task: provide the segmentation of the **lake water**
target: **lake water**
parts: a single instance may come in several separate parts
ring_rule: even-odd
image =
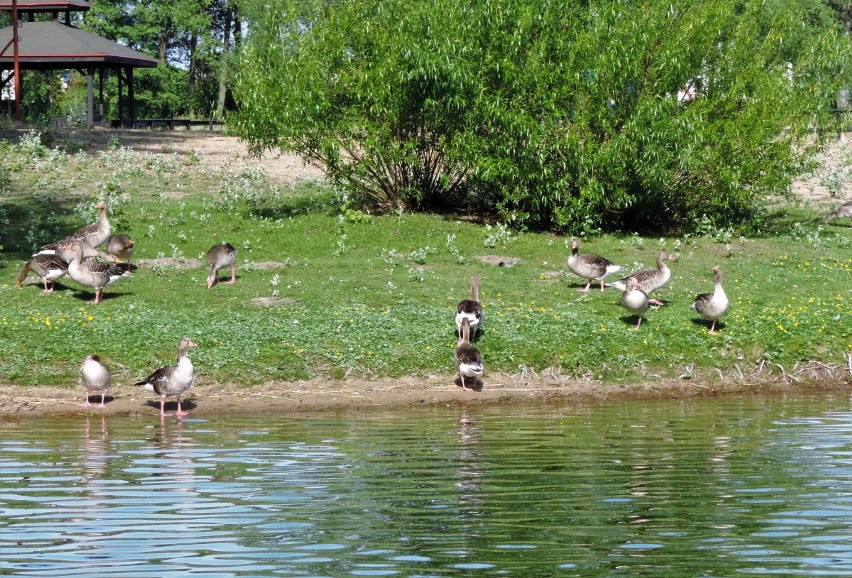
[[[616,402],[566,407],[419,408],[393,412],[194,420],[86,416],[58,419],[6,419],[0,423],[0,574],[27,576],[459,576],[731,576],[737,574],[852,576],[852,399],[837,393],[815,398],[799,396],[701,400]]]

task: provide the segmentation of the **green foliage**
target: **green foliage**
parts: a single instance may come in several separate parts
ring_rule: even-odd
[[[234,91],[241,109],[229,118],[230,127],[258,152],[271,148],[293,151],[324,166],[334,181],[368,205],[384,210],[474,207],[500,216],[515,226],[535,226],[586,234],[602,230],[690,230],[704,216],[719,227],[759,222],[764,197],[784,190],[838,119],[830,110],[839,86],[849,82],[850,47],[824,4],[810,0],[742,0],[624,3],[601,0],[571,5],[556,1],[476,2],[377,0],[364,2],[279,0],[264,8],[240,60]],[[698,96],[691,102],[678,102],[678,91],[688,83]]]

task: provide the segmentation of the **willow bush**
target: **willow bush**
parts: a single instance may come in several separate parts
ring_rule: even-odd
[[[257,153],[269,149],[295,152],[325,168],[330,178],[374,209],[482,209],[518,226],[555,229],[571,233],[596,230],[687,231],[708,220],[719,227],[755,223],[766,195],[782,192],[835,127],[834,96],[847,83],[850,45],[830,12],[820,0],[619,1],[559,2],[554,0],[476,1],[464,3],[447,0],[272,0],[252,20],[256,23],[241,54],[234,92],[240,110],[228,118],[230,127]],[[695,99],[679,99],[679,91],[688,86]]]

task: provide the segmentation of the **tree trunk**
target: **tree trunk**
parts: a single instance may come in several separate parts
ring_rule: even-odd
[[[217,106],[216,115],[220,120],[224,113],[225,104],[227,92],[227,79],[228,57],[231,45],[231,31],[232,21],[238,20],[234,16],[235,9],[228,6],[226,9],[223,36],[223,43],[222,52],[220,58],[220,65]]]
[[[190,41],[188,78],[190,99],[189,104],[189,114],[190,118],[196,118],[196,90],[198,73],[196,59],[196,54],[198,42],[198,35],[193,33]]]
[[[167,64],[167,60],[168,46],[171,26],[169,18],[164,18],[161,27],[158,40],[158,60],[164,64]]]

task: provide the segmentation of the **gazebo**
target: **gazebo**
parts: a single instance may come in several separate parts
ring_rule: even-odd
[[[139,67],[157,67],[157,59],[70,25],[72,12],[84,12],[90,10],[90,3],[79,0],[57,1],[20,0],[16,3],[19,14],[18,31],[18,65],[20,70],[57,70],[72,69],[80,71],[87,79],[87,124],[91,127],[95,122],[94,99],[94,72],[99,71],[99,104],[103,104],[104,70],[116,72],[118,80],[118,111],[120,124],[132,126],[135,119],[135,109],[133,85],[133,69]],[[14,71],[13,38],[13,26],[0,29],[0,71]],[[34,22],[34,13],[52,12],[55,18],[50,21]],[[12,11],[12,0],[0,0],[0,10]],[[123,85],[127,86],[127,118],[123,114]],[[13,76],[14,72],[0,83],[0,87],[4,86]],[[65,13],[64,23],[58,19],[60,11]]]

